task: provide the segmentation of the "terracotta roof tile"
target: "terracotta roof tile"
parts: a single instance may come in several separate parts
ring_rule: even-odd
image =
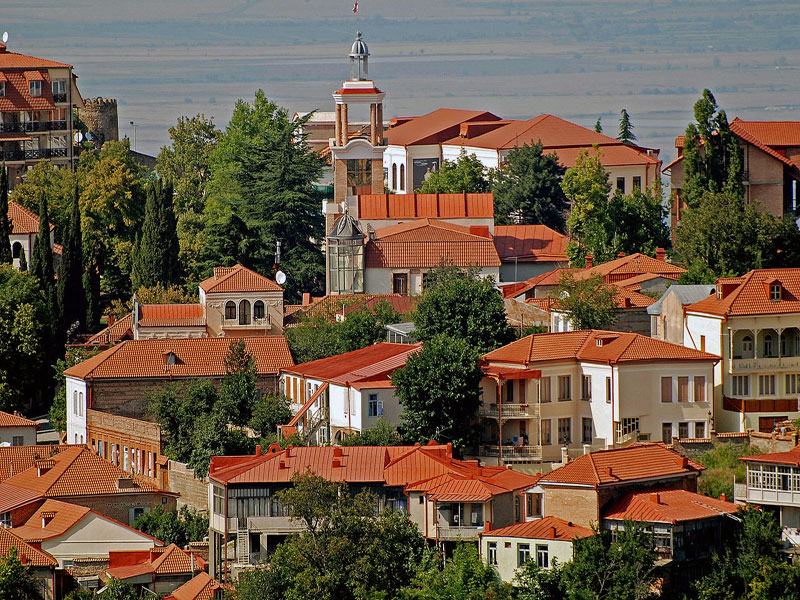
[[[16,548],[19,556],[25,565],[36,567],[58,567],[58,561],[46,552],[36,548],[28,543],[8,529],[0,528],[0,556],[6,556],[9,552],[11,548]]]
[[[2,482],[0,485],[0,514],[13,510],[19,507],[25,506],[39,501],[43,501],[44,497],[38,492],[15,486]]]
[[[390,120],[390,128],[384,132],[389,145],[395,145],[404,146],[426,144],[439,144],[458,134],[461,123],[472,121],[486,121],[499,120],[498,116],[485,111],[476,111],[457,109],[440,108],[425,115],[403,119],[402,124],[393,126]]]
[[[80,378],[171,378],[194,377],[220,377],[226,374],[225,361],[232,338],[217,338],[154,339],[125,341],[65,371],[65,375]],[[278,373],[281,368],[294,365],[285,337],[280,335],[244,338],[246,350],[254,356],[258,375]],[[176,355],[176,364],[165,364],[165,356],[168,352]]]
[[[139,306],[139,325],[143,327],[174,327],[178,326],[193,327],[204,327],[205,325],[203,306],[199,304],[143,304]]]
[[[49,458],[54,455],[65,450],[76,447],[81,448],[81,445],[25,445],[23,446],[0,446],[0,482],[4,481],[12,476],[20,473],[34,466],[36,460],[43,458]]]
[[[494,215],[493,193],[429,194],[411,193],[409,194],[367,194],[358,196],[358,218],[366,220],[436,218],[446,219],[461,218],[492,219]]]
[[[740,461],[789,465],[800,467],[800,446],[797,446],[786,452],[770,453],[756,455],[744,456],[739,458]]]
[[[730,278],[717,280],[718,285],[729,285],[737,287],[720,299],[715,295],[685,307],[687,311],[692,312],[724,316],[796,313],[800,312],[800,268],[790,268],[786,269],[763,269],[750,271],[741,278]],[[770,296],[769,283],[774,280],[781,284],[781,301],[771,301]]]
[[[237,265],[233,267],[218,267],[214,269],[214,275],[200,283],[199,287],[207,293],[256,292],[273,291],[283,291],[282,287],[270,279],[241,265]]]
[[[531,539],[564,540],[572,540],[576,538],[590,537],[595,534],[591,529],[568,522],[556,517],[548,516],[546,517],[484,532],[483,537],[492,536]]]
[[[39,428],[39,424],[35,421],[23,417],[18,415],[0,411],[0,427],[32,427]]]
[[[13,201],[9,200],[9,209],[8,216],[12,223],[12,234],[20,235],[31,234],[38,234],[40,223],[39,217],[33,212]],[[51,223],[51,231],[55,226]]]
[[[202,558],[196,555],[192,558],[192,553],[183,550],[173,543],[163,549],[158,547],[158,553],[157,558],[151,558],[151,564],[154,572],[158,575],[169,575],[190,573],[197,570],[201,570],[205,567],[206,563]]]
[[[682,274],[686,272],[684,268],[649,256],[641,253],[633,253],[589,268],[581,269],[579,273],[574,274],[576,278],[585,279],[599,273],[607,283],[612,283],[630,278],[637,275],[646,274],[654,274],[675,280]]]
[[[732,122],[736,127],[746,131],[754,137],[760,140],[764,144],[771,147],[788,147],[793,146],[800,147],[800,121],[744,121],[737,117]]]
[[[12,69],[53,68],[68,68],[72,66],[68,64],[8,51],[5,44],[0,44],[0,70]]]
[[[61,536],[82,520],[92,510],[86,507],[50,499],[48,498],[28,520],[23,526],[13,528],[14,533],[27,540],[42,540]],[[43,519],[49,520],[43,527]]]
[[[540,485],[555,484],[569,484],[596,487],[603,485],[614,485],[642,479],[661,478],[690,475],[702,471],[704,467],[667,448],[662,444],[635,444],[624,448],[594,451],[586,454],[544,475],[539,481]]]
[[[705,496],[682,489],[653,489],[643,492],[630,492],[603,510],[602,518],[612,520],[627,520],[652,523],[677,523],[717,517],[723,514],[735,514],[740,507],[733,503]]]
[[[41,96],[30,96],[29,80],[22,71],[6,71],[4,73],[6,80],[6,95],[0,98],[0,111],[13,111],[28,110],[32,111],[47,110],[53,110],[55,106],[49,74],[46,70],[35,71],[36,75],[35,79],[41,81]],[[3,69],[2,64],[4,55],[0,52],[0,69]]]
[[[446,262],[458,266],[479,266],[483,267],[500,266],[501,263],[491,237],[472,228],[430,219],[423,219],[374,230],[374,238],[366,244],[366,268],[430,268]]]
[[[105,328],[92,336],[87,340],[86,344],[91,345],[111,345],[127,339],[133,339],[132,326],[132,314],[127,314],[119,319],[112,325]]]
[[[214,597],[216,590],[222,589],[223,585],[204,572],[201,572],[191,580],[176,589],[169,595],[164,600],[209,600]]]
[[[494,241],[499,257],[506,262],[515,258],[523,262],[559,261],[566,262],[567,258],[565,253],[569,238],[544,225],[513,225],[509,226],[495,226]]]
[[[442,502],[485,502],[496,496],[509,493],[509,489],[492,483],[482,478],[471,478],[449,473],[431,481],[428,485],[418,485],[417,489],[424,492],[427,497]]]
[[[301,375],[315,379],[339,383],[356,382],[363,379],[372,378],[378,375],[386,375],[404,365],[409,355],[416,352],[421,348],[421,344],[414,345],[382,342],[361,349],[285,368],[281,372]]]

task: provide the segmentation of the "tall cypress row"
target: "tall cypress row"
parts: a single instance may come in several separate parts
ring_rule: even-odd
[[[41,287],[45,294],[51,314],[51,318],[55,321],[58,317],[58,311],[56,295],[54,286],[55,278],[52,249],[50,237],[50,227],[47,198],[43,192],[40,196],[39,232],[34,244],[31,265],[32,274],[38,279]]]
[[[167,286],[176,282],[178,277],[178,245],[176,220],[174,211],[172,185],[156,180],[148,188],[144,220],[141,234],[137,239],[134,250],[133,265],[133,287],[161,285]]]
[[[0,168],[0,243],[0,264],[13,264],[13,258],[9,239],[11,234],[12,228],[8,216],[8,173],[4,164]]]
[[[57,288],[60,311],[61,330],[67,334],[81,332],[86,321],[86,298],[84,293],[83,278],[84,271],[82,249],[81,218],[78,197],[78,188],[76,183],[68,224],[63,237],[63,250],[62,259],[59,267]]]

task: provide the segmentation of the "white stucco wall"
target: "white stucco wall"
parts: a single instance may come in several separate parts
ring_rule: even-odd
[[[530,556],[532,560],[536,561],[536,545],[546,546],[548,551],[549,567],[555,558],[560,565],[573,560],[573,541],[521,538],[496,536],[486,533],[481,537],[480,550],[483,561],[487,563],[489,543],[496,543],[497,564],[493,565],[504,582],[512,582],[518,567],[518,544],[528,544],[530,549]]]
[[[84,380],[71,377],[66,377],[66,387],[67,443],[85,443],[87,440],[87,432],[86,411],[88,399],[88,385]],[[77,411],[76,409],[75,394],[77,394]]]

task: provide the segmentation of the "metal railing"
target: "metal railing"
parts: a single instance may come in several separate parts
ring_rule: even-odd
[[[67,120],[41,120],[37,121],[16,122],[6,123],[0,123],[0,132],[9,133],[17,133],[40,132],[56,130],[62,130],[67,129]]]
[[[540,413],[539,408],[539,404],[526,404],[504,403],[502,406],[502,415],[503,419],[519,417],[538,417]],[[480,407],[479,412],[480,415],[498,418],[500,414],[500,407],[496,404],[485,404]]]
[[[11,161],[36,160],[50,158],[67,158],[67,148],[52,148],[50,149],[17,149],[0,151],[0,157],[5,160]]]
[[[479,531],[484,529],[477,526],[459,525],[453,525],[448,522],[440,520],[437,524],[437,531],[439,539],[459,539],[468,540],[477,538]]]
[[[542,460],[542,446],[534,445],[520,446],[504,445],[502,448],[502,458],[505,460]],[[488,457],[497,457],[501,454],[499,445],[481,445],[480,450],[480,455]]]
[[[63,103],[67,102],[67,94],[65,93],[55,93],[53,94],[54,102],[59,103]]]

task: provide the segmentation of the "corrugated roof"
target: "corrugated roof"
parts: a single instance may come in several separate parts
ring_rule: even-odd
[[[0,427],[30,427],[39,428],[39,424],[35,421],[23,417],[17,414],[13,414],[2,411],[0,411]]]
[[[800,313],[800,268],[789,268],[787,269],[762,269],[750,271],[742,277],[725,280],[721,279],[716,282],[720,285],[725,284],[738,285],[735,289],[729,292],[721,299],[717,299],[716,294],[687,306],[686,311],[723,316]],[[781,300],[771,301],[770,286],[773,282],[781,285]]]
[[[226,372],[225,361],[232,338],[216,338],[153,339],[139,340],[127,340],[64,371],[65,375],[82,379],[91,378],[117,379],[122,378],[172,378],[195,377],[223,377]],[[244,337],[245,349],[255,358],[257,374],[261,375],[276,374],[281,369],[294,365],[285,336],[279,335]],[[165,356],[171,353],[175,355],[175,364],[166,364]]]
[[[384,132],[387,139],[387,144],[403,146],[440,144],[458,134],[461,123],[472,121],[485,121],[500,120],[498,116],[486,111],[477,111],[457,109],[441,108],[424,115],[403,119],[403,124],[392,126],[391,120],[389,129]]]
[[[445,262],[457,266],[476,266],[483,267],[500,266],[501,262],[488,231],[430,219],[422,219],[374,230],[374,237],[366,245],[366,268],[432,268]]]
[[[12,234],[20,235],[33,234],[38,234],[40,223],[39,217],[33,212],[10,199],[8,205],[9,207],[8,216],[12,224]],[[54,229],[54,226],[51,222],[50,229]]]
[[[756,455],[744,456],[739,458],[740,461],[747,462],[756,462],[761,463],[789,465],[800,467],[800,446],[797,446],[786,452],[770,453]]]
[[[241,265],[237,265],[233,267],[218,267],[214,269],[214,275],[203,281],[198,286],[207,293],[255,292],[274,291],[283,291],[282,287],[270,279]]]
[[[591,486],[614,485],[644,479],[673,477],[700,473],[705,467],[660,444],[635,444],[624,448],[594,451],[583,455],[561,467],[553,470],[546,474],[539,480],[540,484],[558,483]]]
[[[493,193],[422,194],[418,192],[408,194],[367,194],[358,196],[358,218],[367,220],[432,218],[436,219],[459,218],[493,219],[494,214]]]
[[[280,372],[295,374],[310,378],[335,382],[355,381],[379,374],[388,373],[405,364],[408,355],[419,350],[421,344],[414,345],[384,342],[353,351],[284,368]]]
[[[713,285],[682,285],[674,284],[669,287],[655,303],[649,306],[647,312],[650,314],[660,314],[663,301],[670,295],[675,295],[682,306],[698,302],[715,293],[715,289]]]
[[[512,225],[508,226],[495,226],[494,241],[500,259],[506,261],[516,258],[523,262],[558,261],[567,262],[565,251],[570,238],[544,225]]]
[[[19,556],[27,566],[40,567],[58,567],[58,561],[48,553],[32,546],[20,537],[15,535],[11,529],[0,528],[0,556],[6,556],[12,548],[16,548]]]
[[[568,522],[556,517],[548,516],[542,518],[484,532],[483,537],[508,537],[528,539],[538,539],[558,541],[566,541],[581,538],[591,537],[594,533],[591,529]]]
[[[723,514],[734,514],[741,508],[733,503],[701,495],[684,489],[653,489],[646,491],[628,493],[605,509],[602,515],[602,519],[615,520],[629,520],[637,522],[660,523],[677,523],[717,517]]]
[[[205,322],[203,306],[199,304],[140,304],[139,307],[139,325],[143,327],[173,327],[178,326],[197,327],[201,327],[205,326]]]

